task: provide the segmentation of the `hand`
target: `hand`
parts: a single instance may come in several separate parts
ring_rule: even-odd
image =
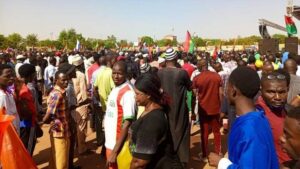
[[[208,161],[210,166],[212,166],[217,167],[219,163],[219,162],[222,158],[222,157],[215,153],[210,153],[208,157]]]
[[[107,159],[107,164],[108,166],[116,163],[117,155],[118,154],[114,152],[113,151]]]

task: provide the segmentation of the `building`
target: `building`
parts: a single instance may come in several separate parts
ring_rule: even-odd
[[[167,35],[162,39],[167,39],[173,41],[177,41],[177,36],[171,35]]]

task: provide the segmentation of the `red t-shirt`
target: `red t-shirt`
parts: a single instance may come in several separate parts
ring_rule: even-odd
[[[187,70],[187,72],[189,76],[189,78],[190,78],[192,74],[195,69],[191,64],[185,63],[185,65],[184,63],[182,67],[186,72]]]
[[[278,158],[280,164],[282,163],[290,160],[289,156],[283,151],[280,142],[280,137],[282,136],[283,132],[284,121],[286,116],[286,113],[284,109],[280,114],[276,114],[271,111],[271,110],[267,105],[261,96],[257,99],[256,105],[264,110],[266,118],[267,118],[270,124],[271,130],[272,128],[272,133],[275,147]]]
[[[93,72],[99,68],[99,65],[96,63],[93,64],[89,67],[87,71],[88,79],[88,83],[90,83],[92,76]]]
[[[37,115],[37,113],[33,96],[30,90],[27,86],[26,84],[23,84],[19,92],[17,99],[17,107],[20,114],[22,112],[27,113],[31,113],[31,125],[33,126],[36,124],[34,123]]]
[[[221,104],[219,96],[219,88],[222,87],[222,81],[220,76],[218,73],[209,71],[203,71],[202,73],[197,76],[193,79],[193,89],[197,89],[198,91],[199,112],[200,114],[211,115],[216,115],[220,113]]]

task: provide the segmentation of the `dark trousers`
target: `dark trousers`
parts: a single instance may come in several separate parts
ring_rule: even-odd
[[[221,152],[221,136],[220,129],[221,125],[219,121],[220,115],[208,115],[200,114],[199,116],[200,120],[201,136],[202,158],[203,156],[204,158],[208,156],[208,137],[210,133],[210,128],[211,128],[214,135],[214,152],[218,154],[222,153]]]
[[[31,156],[33,155],[34,150],[36,143],[36,133],[35,128],[27,127],[21,127],[20,130],[20,137],[25,147],[28,151]]]
[[[74,154],[76,143],[76,123],[74,119],[72,118],[74,117],[70,117],[70,120],[69,125],[71,133],[70,140],[69,158],[69,169],[73,169],[74,165],[73,164]]]
[[[105,141],[105,135],[103,129],[103,123],[104,113],[102,109],[102,108],[97,105],[94,105],[95,122],[96,137],[97,143],[100,146],[104,145]]]

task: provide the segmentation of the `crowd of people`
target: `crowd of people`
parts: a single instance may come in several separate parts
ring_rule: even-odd
[[[151,169],[181,169],[189,167],[190,149],[191,125],[200,125],[200,137],[201,150],[199,157],[202,161],[220,169],[242,168],[271,169],[283,168],[300,169],[300,57],[289,52],[260,54],[256,51],[222,51],[212,55],[208,52],[199,51],[187,53],[169,47],[164,51],[157,52],[110,50],[104,49],[97,52],[91,51],[66,51],[47,52],[31,50],[27,51],[3,51],[0,55],[0,107],[7,114],[15,117],[12,123],[29,154],[33,154],[38,137],[43,137],[43,125],[48,123],[51,146],[51,154],[49,154],[49,167],[55,169],[69,169],[82,168],[73,164],[74,152],[78,151],[79,157],[95,153],[86,143],[87,131],[89,126],[96,134],[97,145],[102,147],[101,154],[105,157],[108,169],[121,169],[122,153],[124,149],[129,149],[131,158],[127,160],[128,164],[127,168],[134,169],[146,168]],[[222,147],[221,134],[228,134],[228,147]],[[214,138],[214,149],[209,149],[209,136],[212,131]],[[228,157],[221,153],[228,152]],[[42,100],[46,98],[46,105]]]

